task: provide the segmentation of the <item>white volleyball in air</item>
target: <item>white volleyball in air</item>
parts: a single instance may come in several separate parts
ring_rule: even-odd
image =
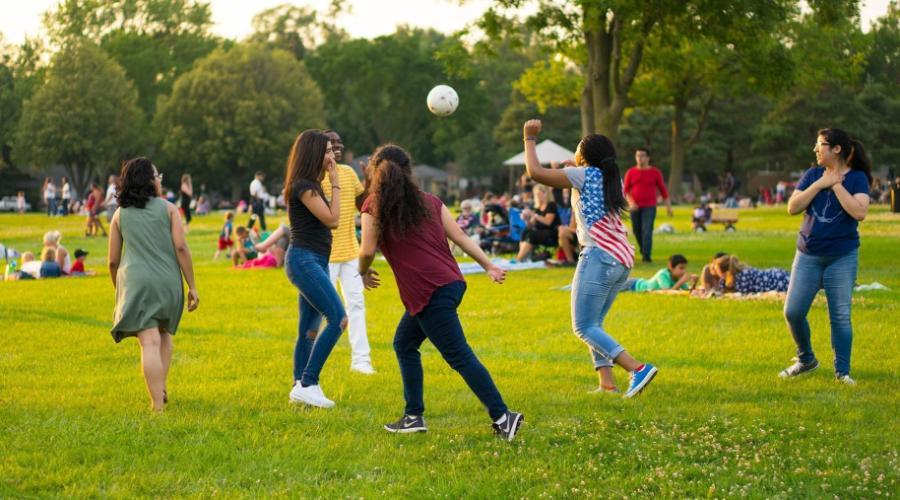
[[[451,86],[441,84],[436,86],[428,93],[427,100],[427,106],[432,113],[439,116],[448,116],[455,112],[459,103],[459,98],[457,93]]]

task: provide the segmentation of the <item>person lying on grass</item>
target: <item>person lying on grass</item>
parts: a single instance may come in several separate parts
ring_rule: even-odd
[[[652,277],[648,279],[636,278],[629,278],[623,285],[621,291],[632,291],[641,292],[663,290],[689,290],[692,284],[696,284],[698,277],[696,274],[686,272],[687,260],[682,254],[674,254],[669,258],[667,267],[660,270]]]
[[[775,291],[780,292],[786,292],[790,278],[790,272],[780,268],[757,269],[740,262],[735,255],[718,257],[709,268],[716,277],[724,281],[724,288],[726,293],[738,293],[745,294],[762,293]]]

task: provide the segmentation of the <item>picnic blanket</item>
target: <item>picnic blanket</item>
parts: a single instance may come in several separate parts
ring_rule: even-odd
[[[543,262],[519,262],[513,263],[507,259],[496,258],[491,261],[492,263],[505,270],[510,271],[517,271],[533,269],[542,269],[546,268],[546,264]],[[463,275],[481,273],[485,272],[483,268],[478,264],[474,262],[466,262],[464,263],[458,263],[460,270]]]

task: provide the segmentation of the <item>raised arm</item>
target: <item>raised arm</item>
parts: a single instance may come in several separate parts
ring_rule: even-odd
[[[797,189],[793,192],[787,203],[787,207],[789,215],[795,215],[803,213],[818,193],[823,190],[832,188],[835,184],[839,184],[843,177],[826,169],[822,176],[805,189],[801,190]]]
[[[108,266],[110,277],[115,288],[116,285],[117,273],[121,260],[122,246],[123,239],[121,234],[119,218],[121,209],[117,209],[114,214],[110,223],[108,250]]]
[[[314,216],[330,229],[338,228],[340,216],[340,194],[341,188],[335,163],[331,161],[325,166],[331,182],[332,198],[332,203],[329,205],[315,190],[308,190],[303,192],[300,197],[300,201],[307,207]]]
[[[442,205],[441,212],[441,219],[445,234],[450,240],[478,263],[488,274],[495,283],[502,283],[505,279],[506,271],[493,264],[478,244],[471,240],[459,226],[453,218],[446,206]]]
[[[558,170],[544,168],[537,157],[536,148],[537,137],[541,129],[541,121],[536,119],[531,119],[526,122],[523,127],[526,161],[526,168],[529,176],[537,182],[551,187],[560,188],[572,188],[571,183],[563,170]]]
[[[199,297],[194,279],[194,275],[191,254],[186,241],[183,227],[178,210],[173,204],[167,202],[167,209],[170,221],[171,231],[171,235],[178,263],[185,280],[188,286],[188,312],[193,311],[199,306]]]

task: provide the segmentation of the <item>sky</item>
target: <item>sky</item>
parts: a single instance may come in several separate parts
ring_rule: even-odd
[[[442,32],[449,33],[459,29],[480,16],[492,2],[488,0],[467,0],[461,7],[458,0],[349,0],[348,4],[352,10],[351,14],[342,16],[338,24],[346,29],[352,36],[372,38],[394,32],[397,25],[405,24],[422,27],[432,27]],[[251,31],[251,22],[254,15],[268,8],[287,3],[310,6],[324,12],[329,4],[329,0],[211,0],[214,25],[211,31],[224,37],[238,39],[246,37]],[[58,4],[59,0],[0,0],[0,31],[7,43],[20,44],[26,35],[35,35],[41,31],[41,18],[43,13]]]
[[[396,25],[405,24],[421,27],[432,27],[447,34],[459,29],[480,16],[492,2],[488,0],[467,0],[460,6],[459,0],[349,0],[352,11],[349,15],[344,15],[338,23],[354,36],[371,38],[394,32]],[[264,9],[285,3],[310,6],[324,11],[328,4],[328,0],[211,0],[214,24],[212,32],[228,38],[240,39],[250,34],[252,17]],[[42,14],[56,5],[59,0],[0,0],[0,30],[6,43],[20,44],[26,36],[40,34]],[[868,28],[870,21],[886,13],[889,0],[863,0],[862,17],[864,29]]]

